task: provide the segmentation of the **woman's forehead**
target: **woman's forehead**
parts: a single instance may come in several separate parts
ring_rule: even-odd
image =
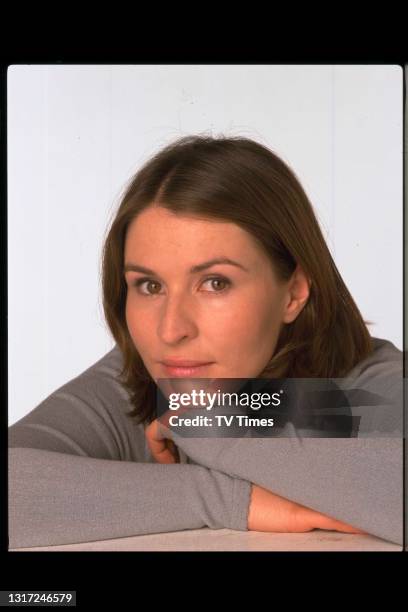
[[[127,232],[125,250],[162,249],[170,250],[174,248],[187,248],[197,250],[211,250],[211,247],[221,246],[230,253],[241,249],[249,250],[256,247],[255,241],[251,235],[234,222],[216,219],[206,219],[191,215],[176,213],[158,207],[147,209],[138,215],[130,224]]]
[[[133,271],[144,273],[165,274],[195,274],[218,264],[225,266],[225,272],[236,274],[249,274],[262,277],[273,274],[273,265],[268,256],[252,235],[233,222],[201,219],[186,215],[174,214],[166,210],[148,209],[134,219],[128,230],[124,252],[124,272]]]

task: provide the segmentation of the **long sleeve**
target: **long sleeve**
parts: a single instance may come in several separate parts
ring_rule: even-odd
[[[190,464],[162,465],[154,463],[145,440],[143,427],[125,414],[131,409],[128,395],[116,378],[119,354],[116,348],[89,369],[54,392],[33,410],[9,428],[9,548],[52,545],[207,527],[246,530],[251,483],[203,466]]]
[[[402,439],[386,439],[306,438],[301,440],[295,437],[273,439],[269,438],[247,439],[193,439],[173,436],[173,441],[197,464],[210,467],[231,476],[247,480],[286,498],[381,538],[402,545],[403,531],[403,478],[402,474],[403,458]]]
[[[254,483],[284,497],[354,526],[376,536],[403,545],[403,454],[402,421],[403,398],[402,353],[387,341],[375,340],[379,349],[374,355],[363,362],[349,375],[348,384],[360,393],[371,393],[384,398],[384,405],[364,406],[353,406],[352,415],[361,415],[361,434],[354,438],[301,437],[294,432],[286,437],[250,438],[209,438],[178,435],[174,429],[167,434],[189,457],[190,461]]]
[[[137,535],[208,527],[215,529],[226,527],[245,530],[251,484],[199,465],[165,465],[91,458],[39,449],[14,447],[9,449],[9,548],[51,545],[109,539]]]

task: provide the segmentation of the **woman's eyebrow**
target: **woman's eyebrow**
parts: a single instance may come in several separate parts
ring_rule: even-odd
[[[196,273],[204,270],[217,264],[226,264],[230,265],[235,266],[249,273],[249,270],[239,263],[226,257],[221,257],[219,258],[215,258],[194,266],[190,268],[190,273]],[[124,265],[124,272],[133,271],[140,272],[146,274],[155,275],[156,273],[152,270],[142,266],[130,262]]]

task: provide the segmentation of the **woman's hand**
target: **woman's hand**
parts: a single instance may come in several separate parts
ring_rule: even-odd
[[[364,534],[365,532],[292,501],[271,492],[259,486],[252,484],[250,505],[248,515],[248,530],[272,532],[282,532],[289,533],[310,531],[316,529],[334,530],[349,533]],[[147,442],[154,459],[159,463],[167,464],[180,463],[180,457],[176,446],[172,440],[165,438],[160,428],[161,423],[156,419],[146,427],[145,432]]]
[[[160,430],[160,424],[158,419],[154,419],[145,429],[145,434],[149,447],[154,459],[158,462],[167,464],[176,463],[180,463],[180,459],[177,447],[172,440],[164,438]]]
[[[293,533],[294,532],[305,532],[310,531],[316,528],[328,530],[334,530],[349,533],[364,534],[364,532],[313,510],[284,498],[256,485],[252,485],[250,506],[248,516],[248,529],[256,531],[279,532]]]

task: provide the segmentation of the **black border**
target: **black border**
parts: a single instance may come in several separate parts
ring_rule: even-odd
[[[315,572],[315,562],[319,563],[315,580],[307,586],[315,601],[320,591],[319,582],[329,577],[333,562],[340,563],[349,580],[333,573],[328,587],[341,579],[334,593],[350,587],[355,578],[353,561],[365,562],[370,575],[368,582],[371,586],[375,571],[382,573],[387,566],[394,574],[397,565],[406,560],[405,551],[400,553],[362,552],[358,553],[338,552],[284,552],[158,553],[147,552],[97,553],[35,552],[27,553],[7,552],[7,510],[3,502],[0,507],[2,523],[0,590],[77,590],[77,606],[86,609],[97,601],[104,604],[137,601],[138,597],[153,595],[152,605],[169,603],[174,592],[176,602],[191,589],[200,595],[200,602],[204,601],[206,588],[198,585],[204,581],[210,592],[223,586],[236,594],[252,585],[254,576],[265,579],[261,591],[271,595],[273,602],[275,594],[283,589],[283,575],[287,576],[290,592],[298,590],[309,566]],[[2,321],[6,324],[3,334],[2,373],[7,382],[7,124],[7,66],[17,64],[155,64],[160,63],[207,64],[398,64],[406,70],[408,48],[398,49],[399,41],[406,39],[406,33],[379,52],[373,54],[361,40],[354,44],[348,39],[335,49],[312,39],[302,53],[285,49],[275,50],[272,58],[266,41],[264,52],[249,43],[238,50],[238,44],[220,43],[211,45],[211,32],[202,44],[189,45],[178,37],[171,43],[158,42],[152,28],[150,45],[123,44],[103,53],[91,43],[72,45],[72,37],[65,50],[61,46],[52,55],[36,36],[35,45],[23,36],[19,38],[17,50],[1,54],[1,96],[0,100],[1,168],[4,179],[1,183],[2,219],[1,262],[3,269],[1,290],[3,299]],[[406,77],[405,73],[403,96],[403,130],[404,146],[403,199],[404,249],[403,274],[404,308],[403,312],[404,374],[406,378],[405,319],[405,191]],[[7,499],[7,408],[1,412],[1,435],[3,499]],[[226,568],[236,570],[234,582],[228,585],[224,574]],[[272,18],[270,36],[287,24],[275,23]],[[188,566],[193,569],[193,583],[185,572]],[[152,592],[147,577],[151,577],[156,589]],[[404,487],[407,483],[406,460],[404,464]],[[169,577],[178,576],[180,581],[169,583]],[[330,32],[326,26],[326,39],[330,42]],[[8,401],[6,390],[3,405],[7,407]],[[286,36],[291,37],[293,31],[288,27]],[[404,520],[404,541],[406,541],[406,520]],[[356,570],[361,580],[361,571],[357,565]],[[406,457],[406,441],[404,436],[404,455]],[[406,492],[404,488],[404,507],[405,512]],[[325,57],[322,62],[322,47]]]

